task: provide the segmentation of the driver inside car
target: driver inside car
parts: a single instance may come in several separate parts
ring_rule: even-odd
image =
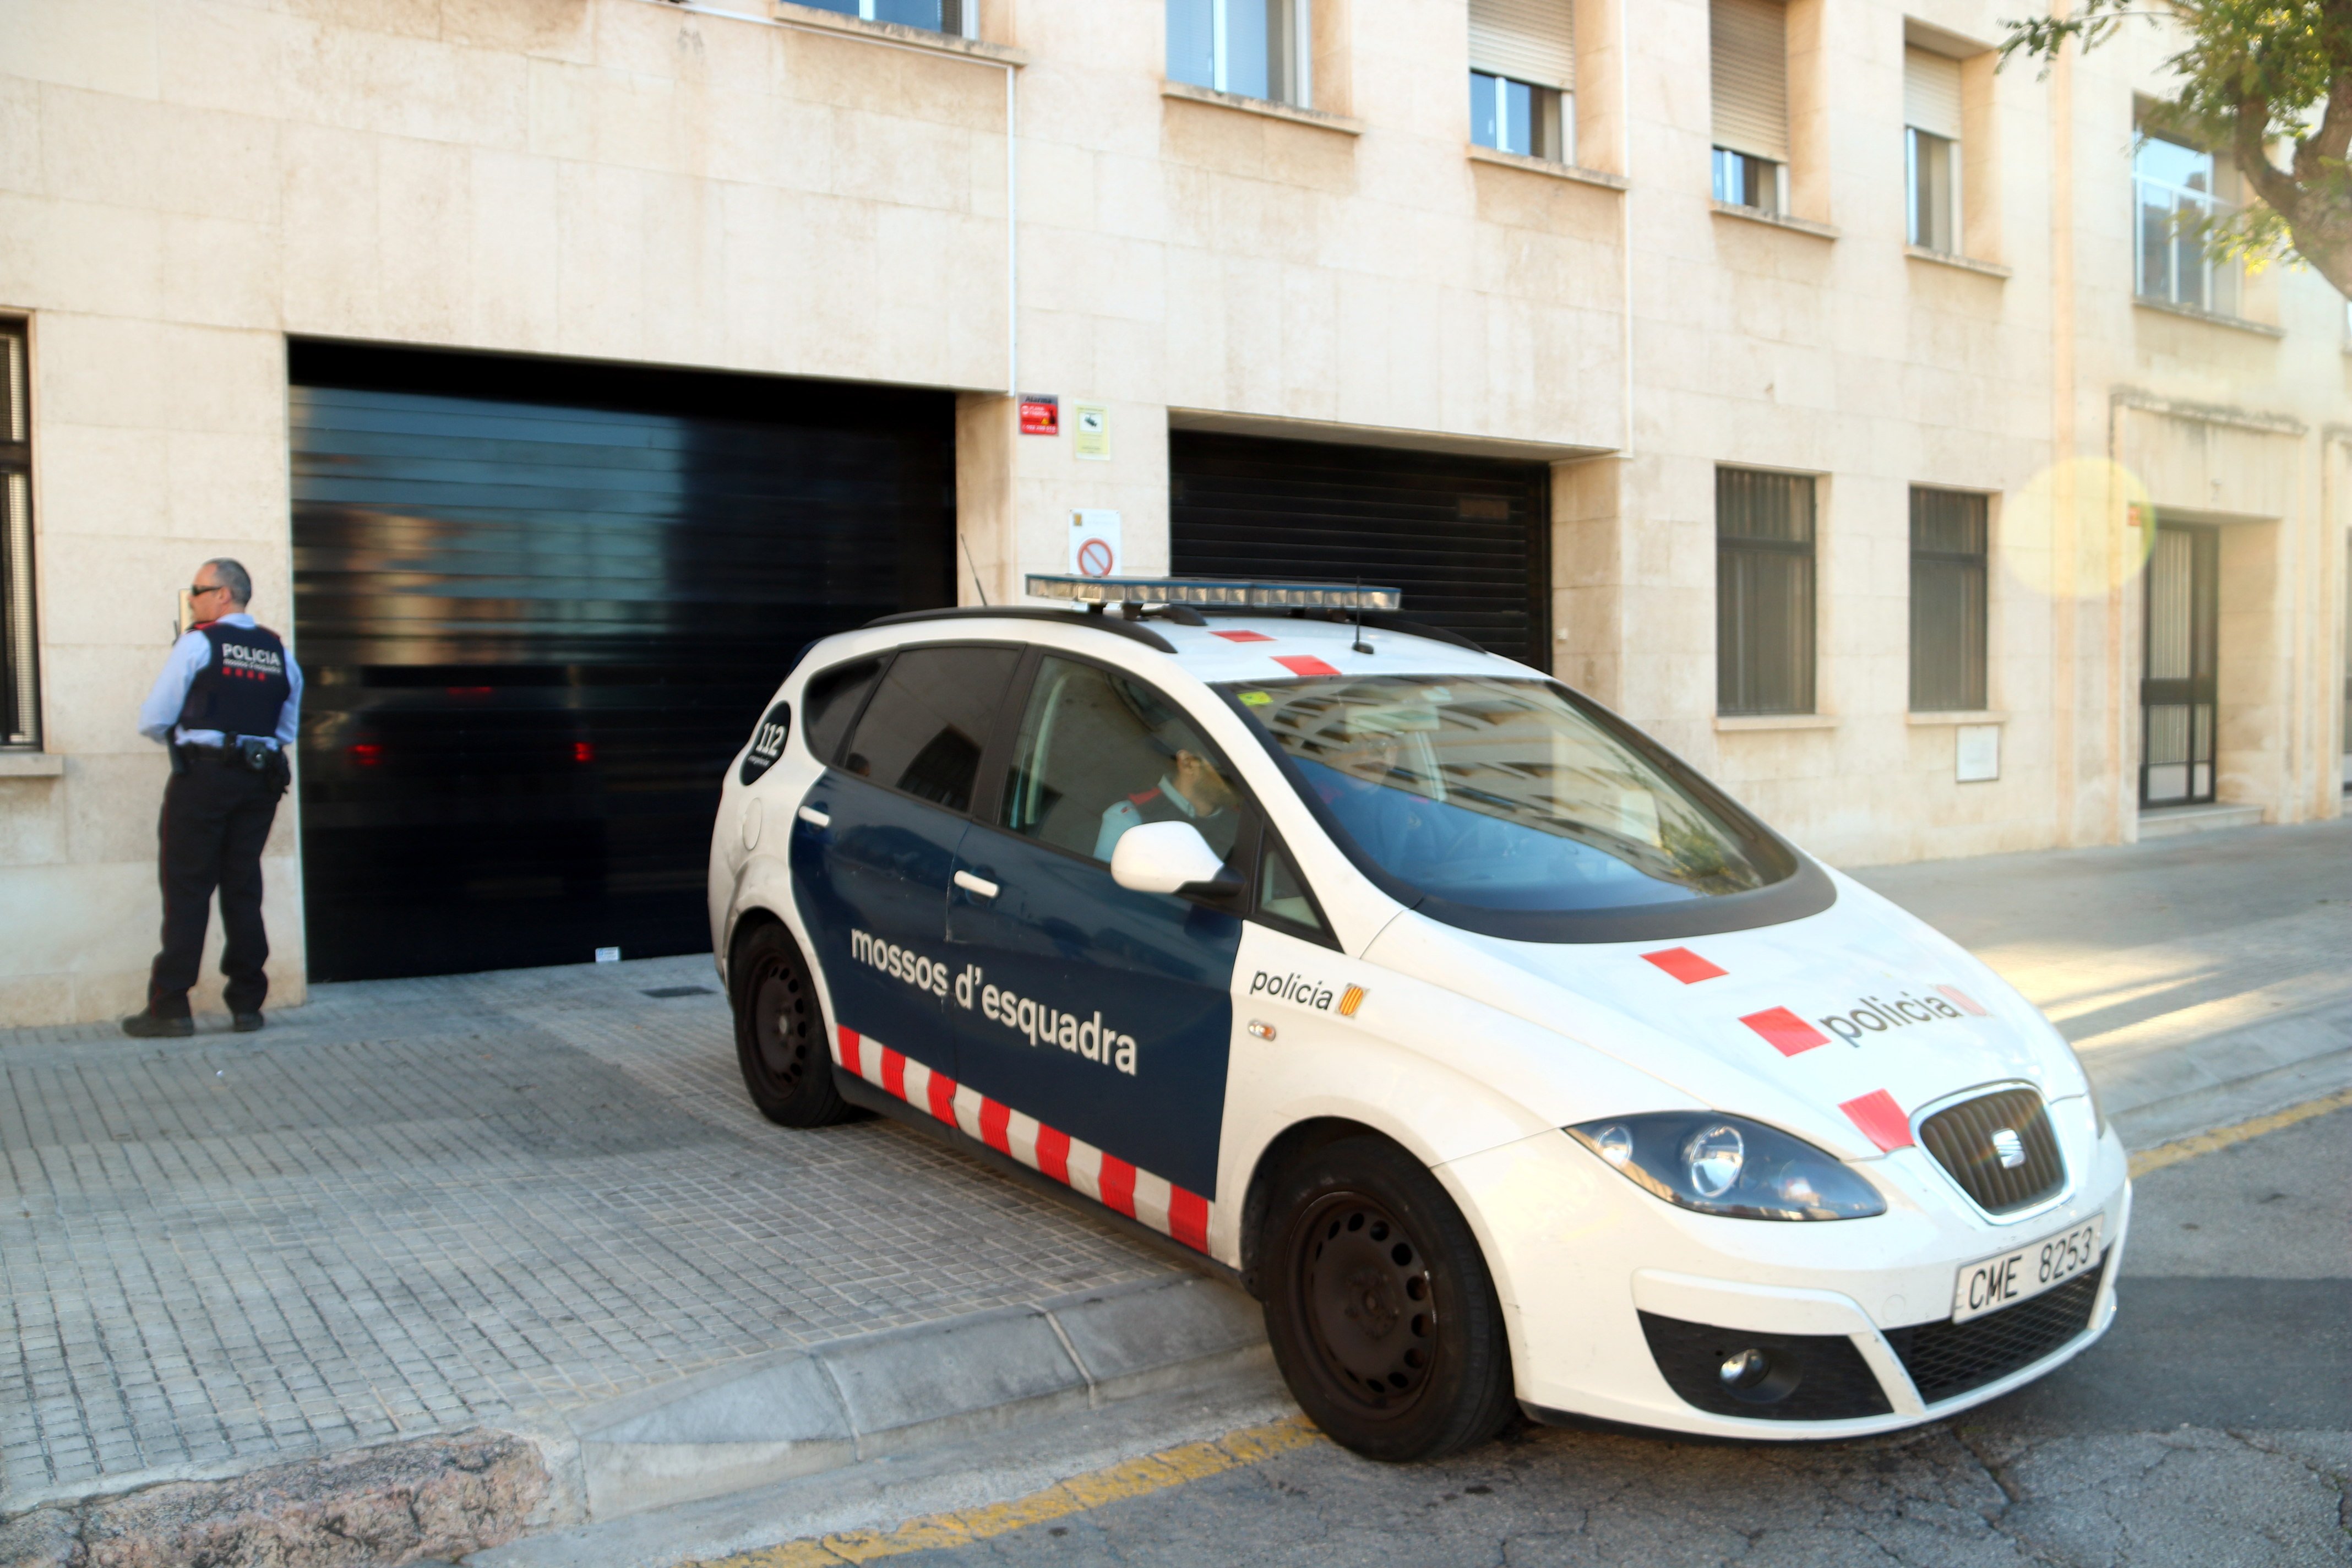
[[[1234,835],[1232,815],[1238,803],[1233,785],[1212,763],[1190,749],[1176,749],[1171,766],[1156,785],[1116,802],[1104,811],[1094,853],[1097,859],[1109,861],[1118,840],[1131,827],[1149,822],[1192,821],[1221,853],[1231,848]]]

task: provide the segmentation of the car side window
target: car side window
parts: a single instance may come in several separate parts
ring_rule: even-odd
[[[903,649],[893,660],[857,721],[839,766],[845,771],[957,812],[969,810],[983,748],[1022,656],[1017,648],[967,646]]]
[[[1285,849],[1268,832],[1261,849],[1255,911],[1276,928],[1331,944],[1333,937],[1314,897]]]
[[[1239,837],[1244,807],[1230,768],[1171,700],[1139,681],[1101,668],[1048,655],[1038,665],[1006,779],[999,821],[1008,830],[1108,864],[1118,838],[1130,827],[1148,822],[1191,822],[1221,857],[1230,858]]]
[[[882,658],[870,658],[835,667],[814,675],[806,684],[801,704],[806,745],[819,761],[830,764],[836,759],[845,734],[884,666]]]

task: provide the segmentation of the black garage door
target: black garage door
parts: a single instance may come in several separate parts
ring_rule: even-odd
[[[1354,581],[1399,586],[1403,591],[1403,615],[1464,634],[1495,652],[1549,669],[1548,467],[1351,445],[1318,444],[1176,430],[1170,435],[1172,570],[1180,574]]]
[[[796,654],[811,640],[897,609],[952,603],[953,438],[950,395],[302,343],[291,348],[292,499],[297,648],[309,679],[299,755],[309,971],[317,979],[378,977],[588,961],[599,946],[642,957],[706,949],[705,869],[720,773]]]

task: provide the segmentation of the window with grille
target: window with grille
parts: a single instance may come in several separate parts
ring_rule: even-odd
[[[1468,8],[1471,75],[1472,140],[1480,146],[1564,163],[1571,162],[1573,135],[1574,41],[1572,0],[1470,0]]]
[[[1979,711],[1988,708],[1987,668],[1989,501],[1985,495],[1915,487],[1910,491],[1910,709],[1919,712]]]
[[[1911,245],[1948,254],[1959,253],[1959,190],[1961,118],[1961,72],[1958,61],[1913,46],[1905,50],[1905,99],[1908,235]]]
[[[1812,478],[1719,467],[1717,476],[1717,517],[1718,549],[1718,711],[1725,715],[1809,713],[1815,708],[1815,481]]]
[[[1785,209],[1784,173],[1789,158],[1786,17],[1784,0],[1710,0],[1714,194],[1717,200],[1778,214]]]
[[[37,748],[41,742],[35,635],[29,407],[29,370],[25,323],[0,320],[0,658],[5,659],[0,693],[0,744]]]
[[[1170,79],[1243,96],[1311,108],[1311,0],[1166,0],[1167,75]]]

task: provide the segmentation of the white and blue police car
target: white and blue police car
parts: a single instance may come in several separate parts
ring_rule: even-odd
[[[1426,1458],[1487,1438],[1515,1412],[1748,1438],[1848,1436],[1897,1428],[1988,1400],[2052,1370],[2105,1331],[2131,1203],[2125,1155],[2068,1045],[2035,1009],[1955,943],[1789,843],[1627,722],[1542,673],[1398,617],[1393,589],[1192,580],[1034,578],[1029,606],[899,614],[810,648],[728,774],[709,860],[709,909],[750,1096],[771,1120],[803,1129],[877,1109],[1046,1176],[1230,1269],[1263,1304],[1276,1359],[1305,1411],[1336,1440],[1381,1459]]]

